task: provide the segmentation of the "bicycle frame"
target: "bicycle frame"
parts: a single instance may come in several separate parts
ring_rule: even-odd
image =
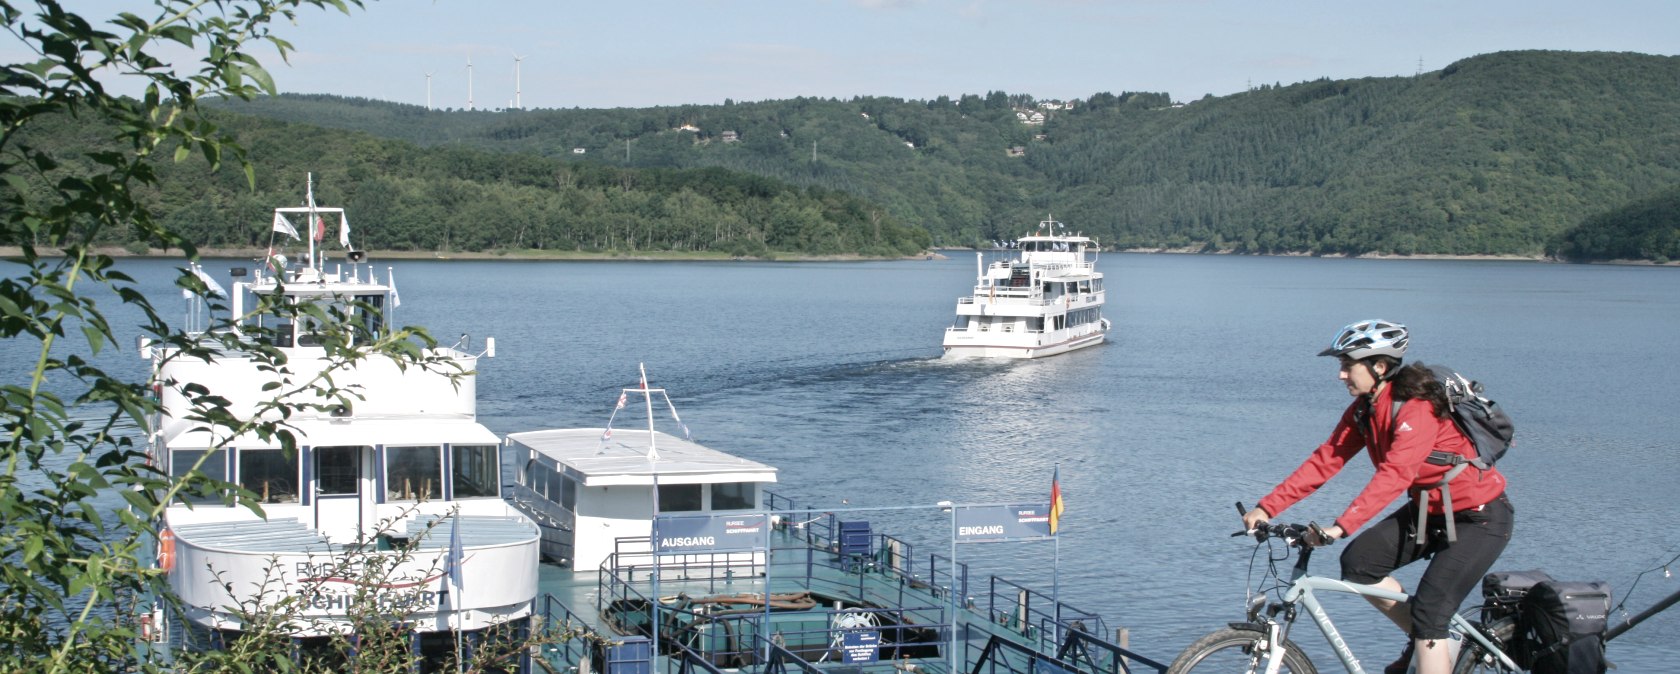
[[[1297,609],[1304,609],[1327,640],[1349,674],[1365,674],[1365,671],[1315,595],[1318,591],[1345,593],[1400,602],[1408,600],[1409,595],[1372,585],[1358,584],[1330,578],[1310,575],[1307,570],[1313,549],[1302,544],[1287,588],[1282,597],[1280,609],[1287,615],[1284,629],[1266,629],[1272,642],[1266,672],[1275,673],[1282,661],[1282,641],[1287,637]],[[1457,632],[1499,658],[1501,665],[1513,672],[1520,671],[1516,664],[1484,634],[1461,615],[1453,614],[1448,630]],[[1268,622],[1275,623],[1275,618],[1267,618]]]

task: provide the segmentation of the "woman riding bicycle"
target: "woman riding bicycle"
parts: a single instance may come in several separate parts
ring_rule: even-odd
[[[1423,557],[1431,560],[1407,604],[1371,598],[1371,602],[1412,637],[1400,659],[1384,670],[1388,674],[1404,673],[1416,651],[1419,674],[1446,674],[1453,667],[1445,644],[1449,619],[1506,547],[1512,530],[1513,510],[1505,495],[1506,478],[1495,469],[1466,468],[1444,482],[1451,495],[1453,525],[1449,530],[1440,490],[1451,467],[1427,461],[1433,451],[1475,458],[1475,447],[1452,422],[1444,388],[1425,367],[1400,365],[1409,340],[1405,326],[1381,320],[1364,320],[1345,326],[1321,355],[1340,359],[1340,379],[1354,398],[1332,433],[1289,477],[1241,518],[1250,530],[1316,491],[1365,448],[1377,471],[1355,499],[1313,545],[1325,545],[1353,533],[1404,493],[1411,501],[1352,540],[1341,556],[1341,579],[1403,591],[1390,572]],[[1419,507],[1427,508],[1427,524],[1418,532]],[[1456,533],[1453,541],[1442,529]]]

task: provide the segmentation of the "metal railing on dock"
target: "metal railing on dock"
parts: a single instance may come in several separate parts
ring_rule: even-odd
[[[721,670],[749,668],[760,674],[813,674],[843,662],[856,671],[886,674],[949,674],[953,665],[971,674],[1078,672],[1084,674],[1129,674],[1135,671],[1164,671],[1166,666],[1103,639],[1112,629],[1102,616],[1075,607],[1020,584],[992,575],[975,584],[968,567],[940,554],[919,555],[909,541],[869,531],[866,523],[799,509],[791,500],[767,493],[774,524],[769,552],[660,555],[657,587],[649,539],[625,539],[600,570],[594,595],[596,615],[585,621],[552,595],[543,596],[541,629],[597,625],[616,633],[569,640],[545,648],[546,662],[575,671],[605,666],[606,650],[654,635],[652,607],[657,603],[659,647],[649,656],[659,664],[632,673],[645,674],[663,666],[667,674],[712,674]],[[862,633],[873,635],[865,662],[848,661],[848,640]]]

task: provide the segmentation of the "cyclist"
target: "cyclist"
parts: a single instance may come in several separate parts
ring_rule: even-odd
[[[1448,620],[1506,547],[1512,530],[1513,510],[1505,495],[1506,478],[1495,469],[1483,471],[1470,466],[1449,482],[1457,540],[1447,541],[1440,484],[1449,467],[1425,461],[1432,452],[1449,452],[1473,459],[1476,449],[1451,421],[1444,389],[1423,365],[1401,366],[1410,336],[1405,326],[1382,320],[1363,320],[1344,327],[1320,356],[1335,356],[1340,362],[1339,379],[1355,399],[1345,410],[1329,439],[1242,519],[1249,530],[1269,520],[1318,489],[1363,449],[1376,467],[1374,476],[1322,536],[1309,535],[1308,544],[1325,545],[1355,532],[1404,493],[1411,500],[1355,538],[1341,554],[1341,578],[1346,581],[1404,591],[1389,573],[1420,558],[1431,560],[1407,604],[1372,598],[1368,599],[1412,638],[1399,659],[1385,669],[1386,674],[1403,674],[1416,651],[1419,674],[1446,674],[1452,665],[1446,644]],[[1426,529],[1418,532],[1419,508],[1428,509]],[[1393,415],[1394,401],[1404,401]]]

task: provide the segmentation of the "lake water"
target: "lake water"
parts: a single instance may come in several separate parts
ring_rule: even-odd
[[[1674,404],[1680,389],[1670,357],[1680,351],[1680,269],[1503,262],[1406,261],[1159,255],[1104,255],[1112,339],[1101,347],[1035,362],[944,361],[938,347],[958,297],[974,282],[974,256],[960,252],[948,260],[838,263],[392,261],[403,300],[396,322],[429,327],[441,340],[497,338],[497,357],[481,363],[480,418],[496,432],[604,424],[621,387],[635,383],[638,362],[666,389],[698,441],[781,468],[780,492],[818,508],[1044,501],[1058,463],[1067,506],[1061,542],[965,546],[958,554],[978,567],[1049,590],[1056,558],[1062,599],[1131,629],[1134,650],[1165,661],[1201,634],[1241,616],[1251,545],[1227,536],[1239,526],[1233,502],[1254,503],[1325,438],[1348,399],[1332,361],[1314,356],[1347,321],[1381,316],[1413,327],[1413,359],[1445,362],[1480,379],[1518,423],[1518,445],[1503,463],[1518,513],[1517,534],[1496,569],[1545,568],[1557,578],[1611,581],[1617,600],[1647,568],[1627,606],[1633,614],[1680,587],[1658,567],[1678,554]],[[1611,643],[1609,654],[1624,672],[1669,671],[1680,656],[1680,611],[1669,611]],[[1404,638],[1358,599],[1331,598],[1329,608],[1358,654],[1379,667],[1398,653]],[[1361,458],[1323,490],[1282,517],[1294,521],[1334,519],[1372,472]],[[948,520],[932,510],[871,517],[883,528],[910,533],[923,552],[945,551]],[[124,262],[172,310],[164,261]],[[1336,666],[1309,623],[1296,636],[1326,671]],[[1314,570],[1334,574],[1334,555],[1322,555]],[[8,347],[3,363],[19,363],[23,349]],[[222,279],[231,261],[206,266]]]

